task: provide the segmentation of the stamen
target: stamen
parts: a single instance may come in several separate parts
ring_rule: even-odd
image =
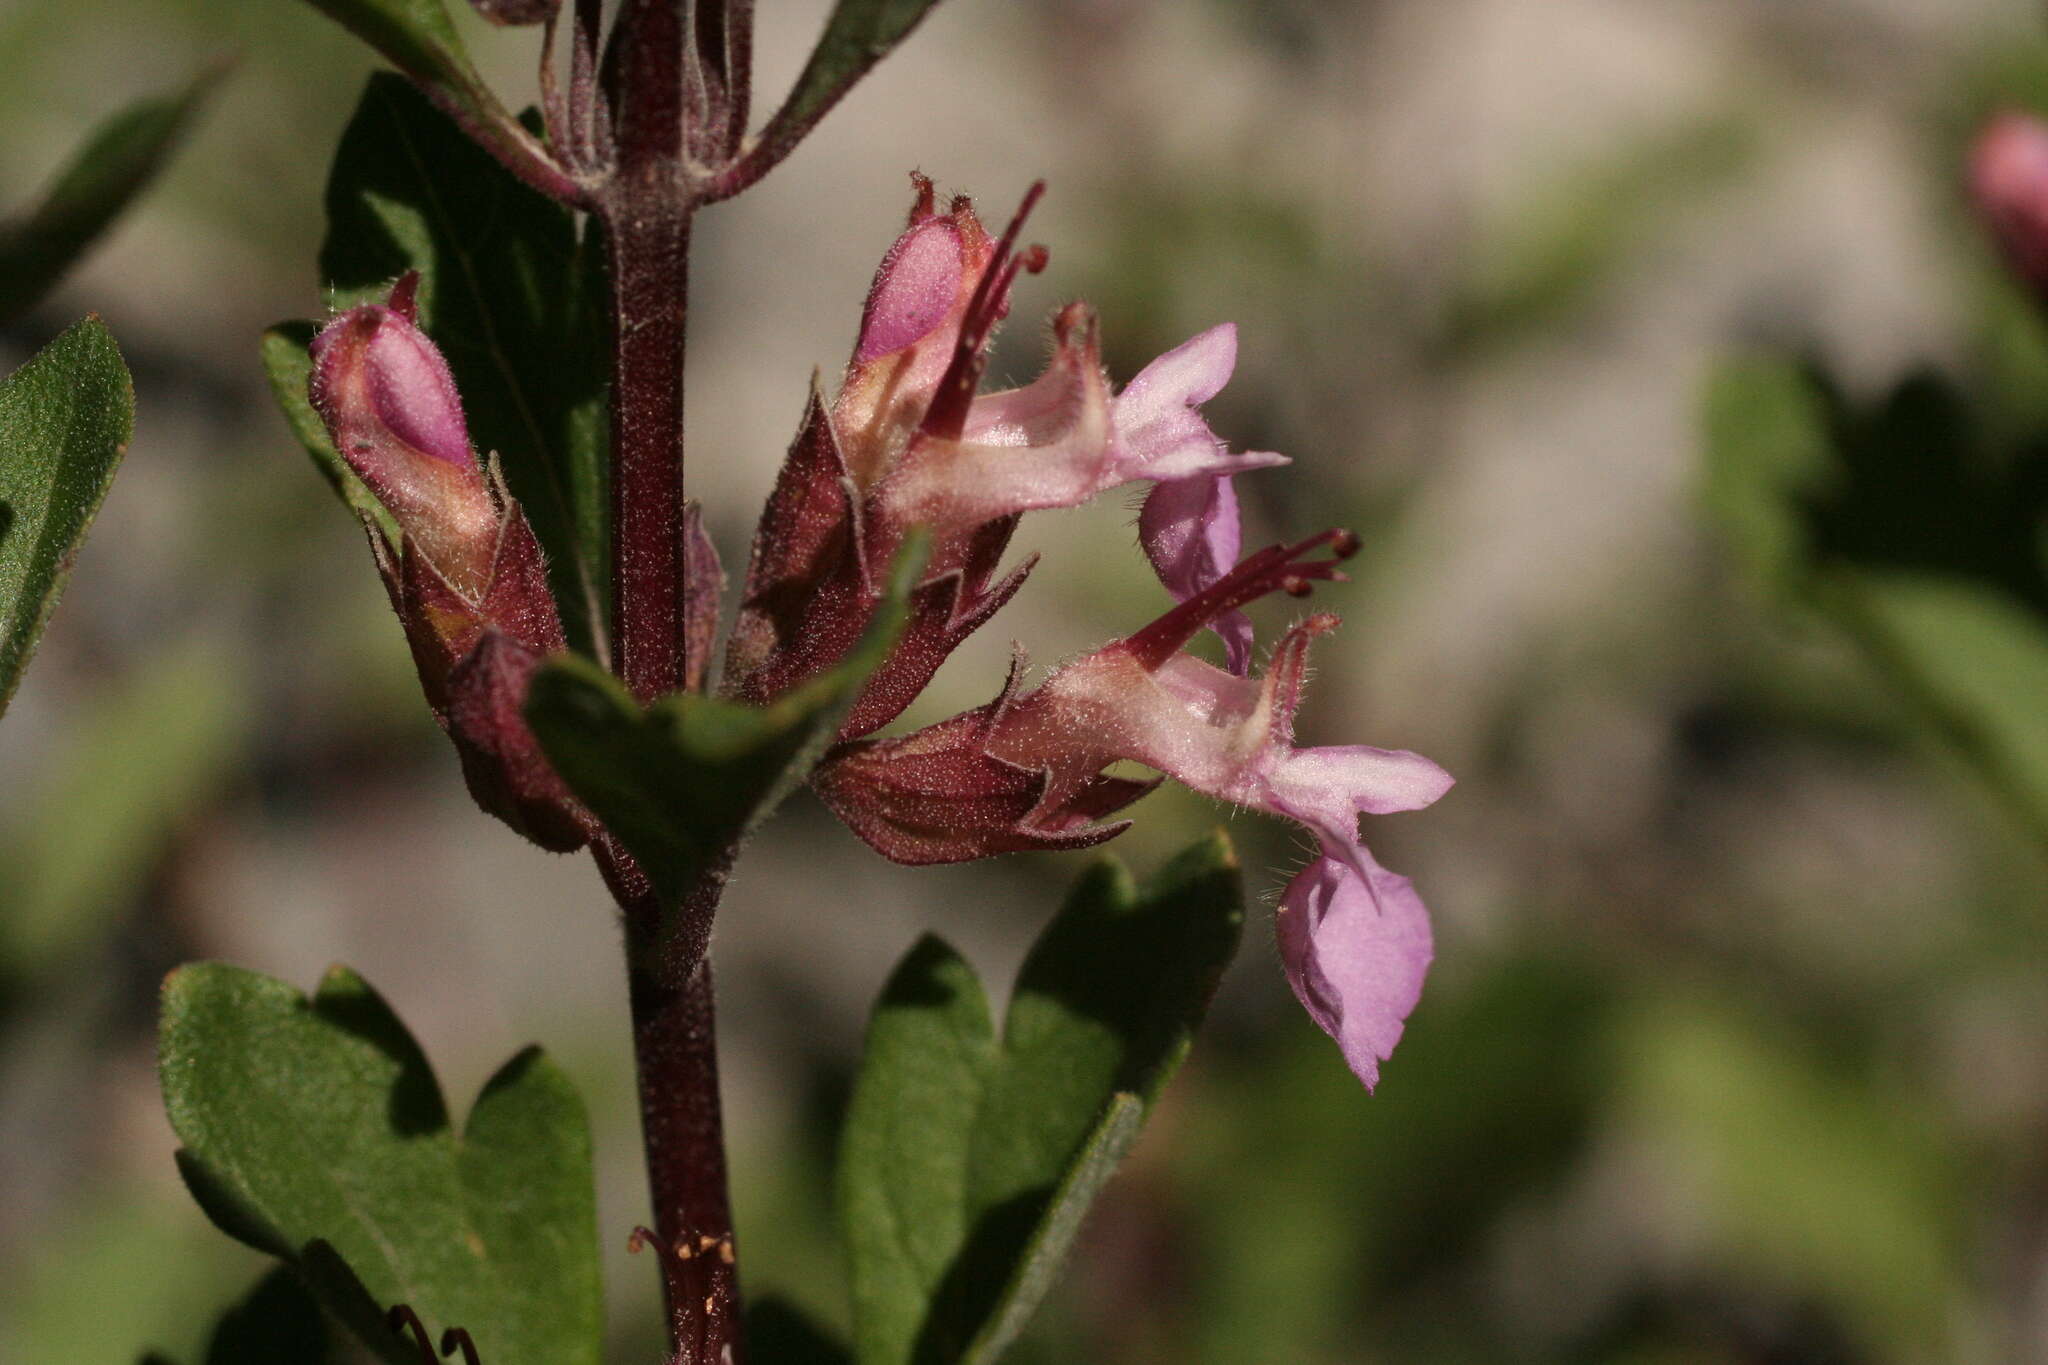
[[[967,305],[952,358],[921,424],[924,431],[947,440],[959,438],[986,362],[986,345],[994,327],[1008,312],[1010,289],[1020,269],[1038,273],[1049,263],[1049,252],[1041,245],[1030,246],[1021,255],[1013,254],[1022,227],[1046,188],[1044,180],[1033,182],[1000,240]]]
[[[479,1357],[471,1336],[464,1328],[454,1327],[448,1329],[443,1335],[441,1343],[441,1354],[445,1357],[453,1356],[458,1348],[461,1352],[464,1365],[480,1365]]]
[[[1245,558],[1228,574],[1128,638],[1122,644],[1147,670],[1160,667],[1215,618],[1277,590],[1299,599],[1311,594],[1313,581],[1345,581],[1336,564],[1358,550],[1358,536],[1346,530],[1331,529],[1291,546],[1270,546]],[[1333,557],[1326,560],[1305,557],[1325,547]]]

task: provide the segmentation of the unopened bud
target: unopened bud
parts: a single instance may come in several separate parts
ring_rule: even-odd
[[[445,359],[405,312],[379,305],[363,305],[339,315],[313,341],[310,398],[328,428],[338,452],[453,587],[474,596],[485,586],[501,518],[471,451],[459,398]]]
[[[2013,270],[2039,295],[2048,296],[2048,123],[2025,113],[2009,110],[1994,117],[1979,133],[1970,152],[1969,182],[1972,198]]]
[[[866,306],[855,361],[864,362],[902,350],[923,339],[949,318],[958,301],[963,266],[960,232],[949,217],[931,217],[906,231],[894,244],[877,272]]]

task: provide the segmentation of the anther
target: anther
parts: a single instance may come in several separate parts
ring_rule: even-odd
[[[1281,590],[1289,596],[1296,598],[1305,598],[1311,595],[1312,587],[1308,580],[1297,575],[1290,575],[1283,578],[1280,583]]]
[[[1346,560],[1354,556],[1359,552],[1362,543],[1360,538],[1355,532],[1340,529],[1333,534],[1330,544],[1331,554],[1339,560]]]

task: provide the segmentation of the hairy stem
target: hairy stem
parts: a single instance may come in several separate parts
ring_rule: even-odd
[[[684,409],[682,385],[690,215],[687,205],[629,202],[621,213],[605,217],[613,276],[612,565],[614,667],[631,692],[644,702],[682,687],[686,540],[683,529]]]
[[[597,211],[606,233],[613,276],[612,513],[615,668],[630,690],[644,701],[681,687],[685,552],[683,508],[684,440],[683,379],[689,235],[694,202],[684,166],[686,29],[683,0],[627,0],[615,23],[612,57],[617,83],[616,167],[599,196]]]
[[[645,702],[684,686],[688,545],[684,507],[684,374],[688,257],[694,193],[685,158],[690,134],[685,94],[690,35],[686,0],[624,0],[604,63],[615,98],[614,167],[597,199],[596,213],[605,230],[613,276],[612,503],[613,666],[631,692]],[[670,917],[623,852],[603,840],[598,859],[625,917],[632,1023],[657,1256],[662,1268],[671,1337],[670,1365],[738,1365],[744,1353],[717,1074],[712,981],[705,951],[726,868],[719,867]]]
[[[672,1348],[671,1365],[740,1365],[744,1361],[734,1236],[728,1196],[717,1067],[713,988],[710,961],[699,954],[695,965],[681,981],[667,980],[658,963],[634,962],[630,973],[630,999],[643,1128]]]

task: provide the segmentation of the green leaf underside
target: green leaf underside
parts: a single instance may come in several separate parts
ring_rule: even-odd
[[[131,380],[111,334],[95,316],[69,328],[0,385],[0,715],[4,712],[59,594],[77,548],[101,502],[133,430],[133,396]]]
[[[840,1219],[851,1262],[857,1356],[862,1365],[928,1365],[992,1361],[1011,1343],[1052,1282],[1088,1207],[1142,1126],[1145,1115],[1188,1049],[1220,974],[1236,950],[1243,920],[1237,866],[1219,834],[1184,852],[1140,890],[1118,863],[1106,859],[1086,873],[1021,968],[999,1042],[974,970],[941,940],[927,936],[896,968],[876,1008],[840,1149]]]
[[[490,1365],[595,1365],[603,1326],[590,1141],[582,1105],[568,1079],[536,1048],[520,1052],[487,1082],[458,1138],[427,1060],[401,1022],[366,983],[343,967],[331,968],[314,998],[262,975],[217,963],[180,967],[165,984],[159,1070],[184,1176],[198,1201],[223,1230],[294,1265],[323,1306],[387,1361],[412,1361],[383,1325],[382,1311],[409,1302],[436,1334],[450,1325],[467,1328]]]
[[[572,648],[590,656],[604,611],[608,534],[606,280],[596,232],[579,236],[573,214],[517,181],[404,79],[382,72],[372,76],[337,151],[326,194],[329,227],[319,261],[332,309],[383,301],[393,281],[409,269],[419,271],[418,318],[453,370],[478,455],[495,453],[548,558],[550,580]],[[286,348],[300,334],[278,328],[277,352],[265,341],[274,385],[283,388],[293,362]],[[287,402],[287,417],[318,462],[331,471],[331,448],[310,439],[300,414]]]
[[[220,74],[217,69],[206,72],[175,93],[137,101],[98,125],[59,173],[44,196],[33,208],[0,224],[0,320],[16,316],[38,302],[72,264],[154,178]]]
[[[555,771],[633,855],[664,904],[672,908],[702,879],[719,871],[737,847],[803,781],[831,741],[868,676],[886,659],[906,620],[908,594],[924,559],[923,538],[917,536],[898,557],[889,593],[862,638],[844,660],[765,707],[693,694],[673,694],[643,708],[610,675],[586,660],[569,657],[552,660],[533,676],[526,717]]]
[[[821,37],[787,98],[762,134],[763,143],[785,145],[798,139],[920,22],[939,0],[838,0]]]

